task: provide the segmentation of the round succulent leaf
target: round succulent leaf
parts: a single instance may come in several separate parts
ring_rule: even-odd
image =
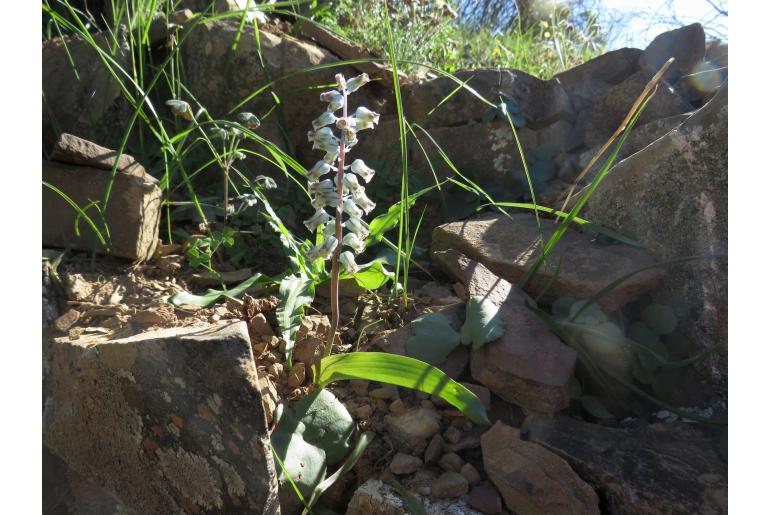
[[[629,327],[628,334],[628,338],[639,344],[647,346],[659,340],[659,336],[653,331],[643,322],[635,322]]]
[[[460,342],[460,337],[451,324],[447,317],[439,313],[429,313],[412,321],[411,328],[413,335],[408,337],[405,346],[407,355],[435,366],[444,362],[449,354]]]
[[[667,347],[669,356],[673,360],[681,360],[690,357],[691,353],[691,342],[681,331],[675,331],[663,337],[663,342]]]
[[[324,450],[329,464],[333,464],[343,458],[350,448],[350,438],[356,427],[354,421],[345,407],[331,392],[325,389],[320,389],[305,397],[298,402],[295,407],[298,419],[305,427],[303,434],[304,440]]]
[[[654,373],[645,368],[642,364],[640,359],[638,355],[635,355],[632,361],[632,372],[635,379],[640,383],[648,385],[653,383],[655,379]]]
[[[551,308],[552,315],[556,318],[564,319],[570,317],[570,311],[571,307],[577,300],[576,298],[569,296],[563,296],[558,298],[552,303]]]
[[[655,356],[640,350],[638,353],[639,360],[643,367],[651,372],[657,370],[660,366],[660,361]],[[661,341],[654,341],[645,345],[645,347],[659,356],[662,360],[668,360],[668,352],[666,347]]]
[[[577,300],[570,308],[569,317],[573,317],[582,310],[579,316],[574,320],[576,323],[595,324],[608,321],[608,317],[597,303],[591,303],[584,310],[583,307],[587,304],[587,300]]]
[[[605,420],[615,418],[613,416],[598,397],[591,395],[583,395],[579,399],[585,411],[595,418]]]
[[[280,470],[279,479],[280,489],[287,495],[295,495],[291,483],[287,477],[288,474],[303,496],[308,499],[325,477],[327,469],[327,460],[326,453],[321,449],[305,441],[300,434],[288,431],[280,431],[276,429],[271,436],[271,443],[276,453],[282,461],[285,472]]]
[[[499,307],[488,299],[478,296],[471,296],[466,303],[466,317],[465,322],[461,329],[461,342],[465,345],[471,345],[474,350],[478,349],[485,344],[501,337],[505,331],[505,322],[499,312]]]
[[[672,333],[677,328],[677,318],[673,308],[667,305],[654,303],[646,307],[641,314],[641,320],[652,330],[658,334],[663,335]]]

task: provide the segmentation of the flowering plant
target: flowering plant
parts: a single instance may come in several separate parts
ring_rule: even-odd
[[[365,250],[364,240],[369,233],[369,227],[362,217],[374,209],[375,203],[367,197],[364,186],[359,180],[369,184],[375,172],[360,159],[356,159],[347,167],[345,163],[346,156],[358,142],[358,132],[367,129],[371,129],[378,124],[380,115],[364,107],[358,107],[351,117],[348,113],[348,96],[370,81],[368,75],[364,73],[347,81],[341,73],[336,75],[337,88],[320,94],[320,100],[328,103],[327,110],[312,122],[313,130],[308,132],[308,140],[313,143],[313,149],[322,150],[326,154],[308,172],[308,188],[315,213],[303,223],[312,233],[322,227],[323,239],[319,244],[308,251],[307,256],[309,260],[332,259],[331,286],[331,328],[326,350],[327,356],[331,351],[331,346],[339,321],[338,297],[340,265],[348,275],[359,270],[354,257]],[[327,208],[333,208],[333,216],[327,212]],[[333,178],[323,178],[333,172]],[[342,250],[343,246],[351,250]],[[336,113],[341,110],[341,117]]]

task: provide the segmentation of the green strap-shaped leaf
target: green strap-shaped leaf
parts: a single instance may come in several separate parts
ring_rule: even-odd
[[[223,298],[228,297],[239,298],[255,284],[261,284],[265,285],[274,284],[275,280],[261,273],[257,273],[231,289],[225,290],[216,290],[210,289],[203,295],[195,295],[188,292],[180,292],[168,298],[168,302],[176,306],[187,305],[194,305],[204,307],[211,306]]]
[[[373,352],[358,352],[351,354],[342,354],[325,357],[321,360],[316,382],[322,387],[334,381],[348,379],[361,379],[381,382],[418,390],[441,398],[464,413],[469,418],[477,424],[490,425],[484,405],[471,391],[447,376],[439,369],[416,359],[387,353]]]
[[[501,337],[505,331],[505,323],[499,313],[499,307],[489,300],[478,296],[473,296],[466,302],[466,320],[461,330],[461,340],[464,345],[468,345],[472,344],[474,350],[478,349],[485,344]]]
[[[282,280],[279,289],[279,305],[276,311],[277,321],[286,345],[286,353],[287,361],[291,365],[294,338],[300,325],[305,306],[311,304],[314,298],[314,282],[306,276],[299,276],[289,275]]]

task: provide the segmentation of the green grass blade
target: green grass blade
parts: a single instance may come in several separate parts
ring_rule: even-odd
[[[300,276],[289,275],[282,280],[279,289],[279,305],[276,311],[276,318],[284,340],[286,344],[286,356],[290,367],[292,364],[292,352],[295,335],[300,325],[305,306],[313,302],[315,291],[315,285],[312,279],[304,275]]]
[[[176,306],[187,305],[194,305],[203,307],[207,307],[214,304],[224,297],[230,297],[237,298],[246,293],[246,291],[256,284],[268,285],[275,284],[275,280],[261,273],[257,273],[235,287],[228,290],[210,290],[205,294],[200,296],[191,294],[188,292],[180,292],[168,298],[168,302]]]
[[[439,369],[414,358],[379,352],[360,352],[351,354],[340,354],[326,357],[321,360],[316,382],[322,387],[334,381],[348,379],[361,379],[386,383],[417,390],[440,397],[459,410],[477,424],[486,425],[490,424],[484,405],[470,390],[448,377]]]
[[[56,193],[70,205],[76,211],[78,216],[83,218],[94,233],[102,246],[109,249],[107,242],[103,235],[89,215],[72,199],[65,193],[48,182],[42,181],[43,186],[47,187]]]

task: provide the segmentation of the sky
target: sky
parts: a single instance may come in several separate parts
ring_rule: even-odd
[[[626,46],[644,48],[658,34],[679,26],[699,21],[706,27],[708,36],[727,40],[727,17],[718,17],[717,13],[708,0],[599,0],[605,17],[602,26],[614,26],[609,43],[610,50]],[[711,2],[726,11],[729,3],[725,0],[711,0]]]

